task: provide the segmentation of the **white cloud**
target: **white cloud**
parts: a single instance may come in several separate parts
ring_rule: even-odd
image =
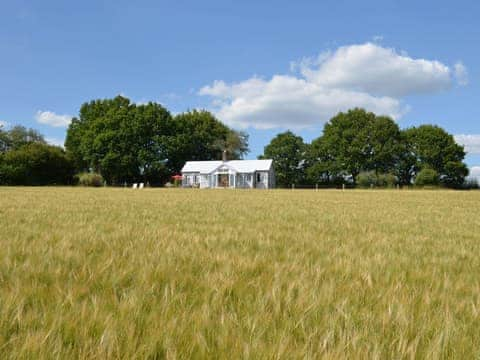
[[[64,147],[64,139],[55,138],[51,137],[44,138],[48,144],[57,146]]]
[[[301,128],[320,125],[337,113],[355,107],[362,107],[379,114],[389,115],[398,119],[410,108],[401,102],[403,96],[421,93],[432,93],[450,88],[453,83],[452,70],[441,62],[422,59],[414,59],[394,50],[370,43],[359,45],[343,46],[332,52],[327,51],[314,58],[305,58],[290,64],[290,70],[299,74],[275,75],[270,79],[264,79],[256,76],[246,80],[229,84],[219,80],[200,89],[199,95],[207,95],[212,97],[212,105],[217,116],[223,121],[233,126],[244,128],[250,126],[257,128]]]
[[[367,93],[338,89],[329,89],[296,77],[275,75],[271,80],[267,81],[257,78],[253,78],[237,84],[228,85],[223,82],[216,82],[211,86],[202,87],[200,94],[213,96],[219,108],[216,114],[219,118],[233,126],[243,128],[250,126],[260,129],[264,129],[280,127],[291,128],[304,128],[314,125],[321,124],[340,111],[355,107],[363,107],[380,114],[386,114],[396,118],[400,117],[404,110],[398,100],[388,97],[378,97],[372,96]]]
[[[9,123],[6,121],[0,120],[0,126],[1,128],[5,128],[9,126]]]
[[[454,135],[455,141],[459,144],[463,145],[465,147],[465,151],[469,154],[480,154],[480,134],[461,134],[457,135]]]
[[[468,72],[465,66],[462,62],[458,62],[454,65],[454,69],[455,77],[459,85],[464,86],[468,85]]]
[[[36,115],[35,113],[35,118],[37,122],[55,127],[66,127],[70,124],[72,117],[73,116],[67,115],[59,115],[53,112],[49,111],[37,111]]]
[[[329,87],[358,90],[367,92],[371,94],[386,96],[402,96],[420,93],[429,93],[447,89],[452,85],[451,69],[447,66],[437,61],[421,59],[414,59],[406,55],[397,53],[394,49],[381,47],[379,44],[367,43],[359,45],[344,46],[339,48],[333,53],[328,53],[317,61],[317,67],[308,66],[301,69],[302,74],[311,81]]]

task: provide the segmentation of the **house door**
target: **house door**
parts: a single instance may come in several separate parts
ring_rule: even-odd
[[[221,187],[229,187],[229,175],[227,174],[219,174],[218,177],[218,185]]]
[[[257,172],[256,175],[256,188],[260,188],[262,189],[267,188],[268,180],[268,173],[266,172]]]

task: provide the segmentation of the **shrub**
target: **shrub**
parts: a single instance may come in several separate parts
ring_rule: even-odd
[[[418,186],[434,186],[438,185],[439,181],[439,177],[437,172],[434,170],[430,168],[423,168],[417,175],[415,179],[415,185]]]
[[[362,188],[379,187],[394,187],[397,182],[397,178],[392,174],[376,174],[373,170],[368,172],[364,172],[360,173],[357,177],[357,185]]]
[[[15,149],[6,152],[0,156],[0,184],[5,185],[26,185],[30,186],[47,185],[58,185],[71,184],[73,175],[73,164],[66,155],[63,149],[59,147],[45,144],[32,142]]]
[[[357,185],[360,187],[365,188],[369,188],[376,185],[377,180],[376,177],[375,173],[372,171],[368,171],[370,172],[361,172],[357,177]]]
[[[378,174],[376,178],[376,186],[379,187],[386,187],[391,188],[395,186],[397,182],[397,179],[395,175],[391,174]]]
[[[78,179],[78,184],[84,186],[98,187],[102,186],[104,181],[102,175],[101,175],[97,173],[81,173],[76,176]]]

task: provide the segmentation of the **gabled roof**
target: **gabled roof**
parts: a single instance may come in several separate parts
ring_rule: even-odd
[[[197,172],[203,174],[208,174],[213,172],[222,165],[226,165],[231,168],[237,172],[242,173],[252,173],[256,171],[269,171],[272,165],[272,159],[267,159],[265,160],[233,160],[224,162],[222,161],[188,161],[184,166],[181,171],[183,173],[193,172]]]
[[[185,172],[197,172],[206,174],[211,172],[218,168],[218,167],[222,165],[223,161],[187,161],[181,171],[182,173]]]

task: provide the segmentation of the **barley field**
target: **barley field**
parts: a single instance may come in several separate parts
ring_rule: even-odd
[[[0,188],[0,352],[2,359],[107,359],[120,358],[158,359],[215,358],[222,359],[369,358],[479,358],[480,351],[480,192],[339,190],[309,191],[274,190],[266,191],[161,189],[57,188]]]

